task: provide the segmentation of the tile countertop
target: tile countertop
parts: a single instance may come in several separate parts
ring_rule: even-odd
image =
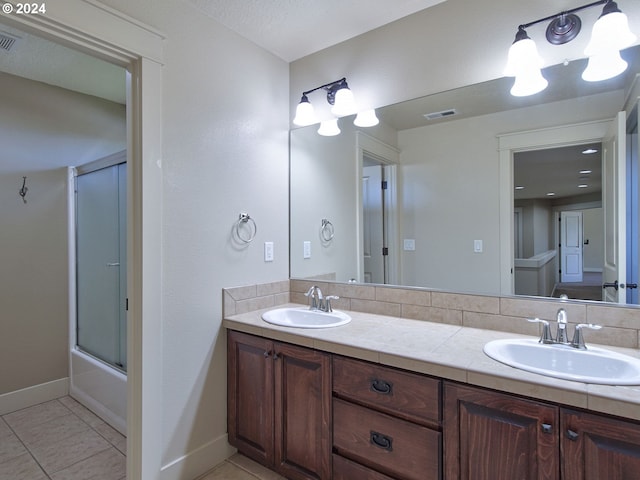
[[[261,314],[270,309],[264,309],[226,317],[222,324],[226,328],[303,346],[465,383],[633,419],[640,420],[640,386],[612,386],[589,384],[557,379],[516,369],[496,361],[484,354],[483,347],[490,340],[508,338],[533,338],[512,333],[472,328],[351,311],[346,312],[353,318],[349,324],[333,328],[313,329],[285,327],[270,324],[262,320]],[[640,357],[639,350],[597,345],[604,348],[635,357]],[[298,304],[287,304],[276,307],[306,307]]]

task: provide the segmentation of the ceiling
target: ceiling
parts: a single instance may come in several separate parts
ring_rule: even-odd
[[[187,0],[203,13],[288,62],[293,61],[440,3],[446,0],[269,0]]]

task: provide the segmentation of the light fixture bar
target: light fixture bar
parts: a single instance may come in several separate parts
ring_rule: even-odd
[[[530,22],[519,26],[519,29],[525,29],[536,24],[555,19],[564,15],[566,16],[585,9],[599,5],[606,4],[612,0],[598,0],[598,1],[578,7],[571,9],[552,15]]]

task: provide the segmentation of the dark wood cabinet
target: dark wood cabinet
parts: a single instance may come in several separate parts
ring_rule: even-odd
[[[598,415],[566,409],[561,409],[561,424],[562,480],[636,480],[640,478],[640,425],[636,423]]]
[[[441,478],[442,444],[440,426],[440,394],[441,382],[436,379],[358,360],[333,356],[333,419],[334,479],[372,479],[437,480]]]
[[[471,387],[446,383],[444,391],[444,463],[446,480],[550,480],[559,479],[558,432],[558,410],[556,406]]]
[[[245,455],[293,480],[319,479],[324,480],[331,478],[331,358],[329,354],[233,331],[228,331],[228,428],[229,442]]]
[[[640,480],[640,422],[575,409],[440,379],[228,330],[228,439],[240,452],[292,480],[554,480]]]

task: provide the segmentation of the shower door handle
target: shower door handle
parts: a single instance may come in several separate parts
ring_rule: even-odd
[[[120,266],[120,263],[118,262],[115,262],[111,263],[107,263],[106,265],[107,267],[111,267]]]

